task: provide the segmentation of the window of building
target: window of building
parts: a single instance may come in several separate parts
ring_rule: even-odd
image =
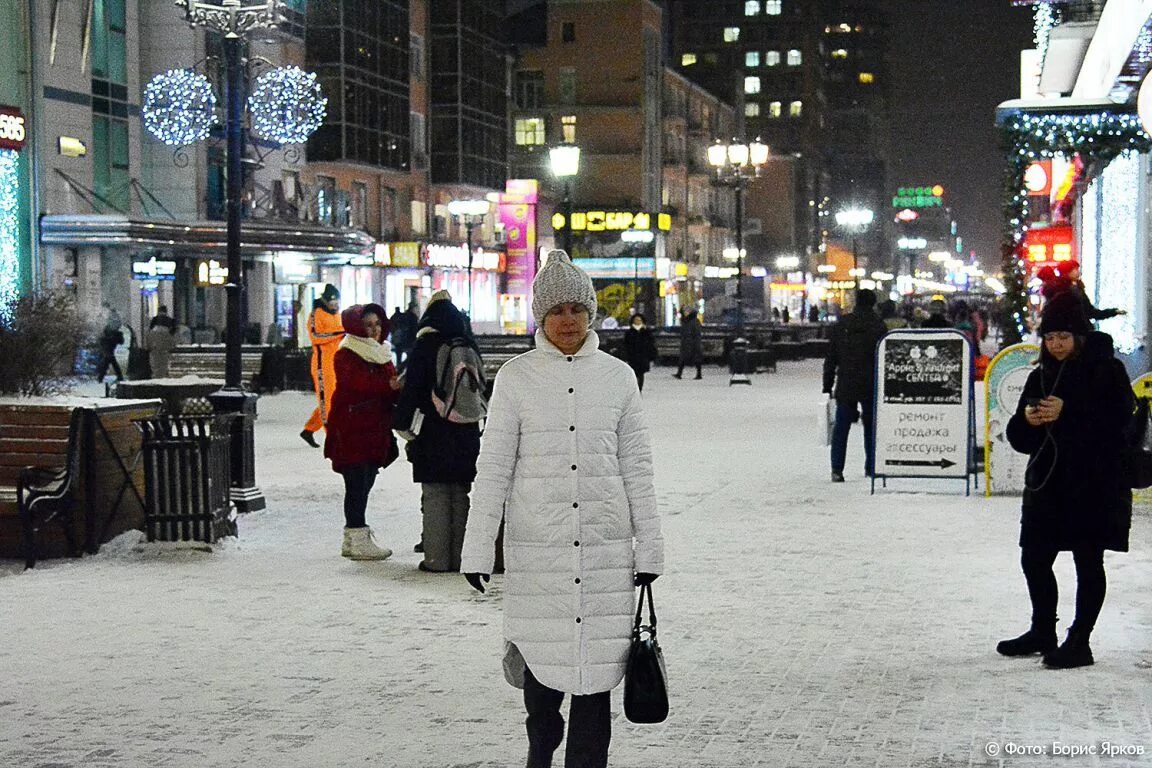
[[[765,12],[769,15],[781,15],[782,11],[782,0],[766,0],[765,7]]]
[[[760,116],[760,104],[756,102],[747,102],[745,105],[745,113],[746,117],[756,117]]]
[[[335,219],[336,180],[332,177],[319,175],[316,178],[316,209],[318,221],[324,225],[333,226]]]
[[[745,16],[755,16],[759,14],[761,10],[761,4],[759,0],[747,0],[745,3]]]
[[[779,118],[782,114],[782,102],[778,101],[772,101],[769,106],[769,116],[773,118]]]
[[[848,58],[848,50],[840,48],[832,51],[831,55],[833,59],[844,59]]]
[[[681,65],[686,67],[693,65],[697,63],[697,55],[694,53],[684,53],[681,58]]]
[[[577,119],[575,115],[567,115],[561,117],[562,139],[565,143],[576,143],[576,131]]]
[[[411,78],[419,80],[423,80],[425,76],[425,57],[424,40],[423,36],[415,34],[410,34],[410,59],[409,64]]]
[[[522,109],[538,109],[542,107],[544,102],[545,80],[543,70],[520,70],[515,73],[515,94],[517,106]]]
[[[860,84],[869,85],[874,83],[875,77],[873,73],[869,72],[860,72],[858,75],[858,80]]]
[[[427,146],[427,121],[424,113],[410,112],[410,130],[412,154],[412,166],[414,170],[424,170],[428,167]]]
[[[779,51],[772,50],[765,53],[765,64],[770,67],[777,66],[781,63],[781,55]]]
[[[787,62],[788,66],[798,66],[802,64],[802,54],[800,50],[796,49],[792,49],[788,51],[787,58]]]
[[[740,38],[740,27],[725,27],[723,30],[723,40],[727,43],[738,42]]]
[[[90,60],[93,77],[121,84],[127,84],[126,37],[126,21],[125,0],[95,0],[91,7],[93,11],[91,27]]]
[[[575,42],[575,22],[563,22],[562,27],[562,42],[567,43]]]
[[[758,94],[761,90],[761,77],[751,76],[744,78],[744,92],[747,94]]]
[[[414,236],[427,235],[427,203],[423,201],[413,200],[410,205],[412,225],[412,231]]]
[[[576,72],[575,68],[567,67],[559,69],[559,99],[560,103],[569,104],[575,103],[576,99]]]
[[[516,118],[515,123],[515,141],[518,146],[525,146],[542,145],[546,143],[545,119],[541,117],[532,117],[528,118]]]
[[[761,54],[757,51],[750,51],[745,53],[745,67],[759,67],[761,62]]]
[[[790,102],[790,117],[800,117],[802,114],[802,101],[798,100]]]
[[[129,134],[127,121],[100,114],[93,114],[93,140],[92,155],[94,175],[94,188],[102,197],[126,209],[130,202],[129,177]]]
[[[368,188],[366,182],[354,181],[352,185],[352,222],[353,226],[361,229],[367,229],[368,193]]]

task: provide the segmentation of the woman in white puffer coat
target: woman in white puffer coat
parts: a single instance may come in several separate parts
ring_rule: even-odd
[[[501,518],[505,517],[505,674],[510,683],[524,689],[529,743],[528,768],[547,768],[563,737],[564,722],[559,710],[565,693],[572,695],[566,764],[570,768],[600,768],[606,765],[610,734],[609,693],[623,678],[635,611],[635,584],[652,582],[663,570],[663,545],[653,484],[652,456],[635,375],[626,364],[598,349],[598,336],[588,328],[598,306],[591,280],[563,251],[553,250],[534,281],[533,313],[537,322],[536,349],[505,363],[497,377],[481,447],[461,565],[468,580],[480,592],[493,567],[495,542]]]

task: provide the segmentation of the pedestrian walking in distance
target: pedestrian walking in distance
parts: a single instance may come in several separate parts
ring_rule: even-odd
[[[1126,427],[1134,408],[1134,397],[1123,366],[1115,357],[1111,336],[1092,330],[1080,297],[1070,290],[1051,298],[1043,312],[1039,331],[1043,341],[1039,365],[1030,373],[1015,412],[1007,427],[1007,438],[1014,449],[1029,456],[1022,505],[1020,543],[1022,567],[1032,606],[1031,626],[1023,635],[997,644],[998,652],[1009,657],[1043,653],[1043,663],[1050,668],[1080,667],[1095,663],[1089,642],[1106,594],[1104,550],[1127,551],[1132,509],[1131,491],[1120,465]],[[1058,646],[1056,633],[1058,589],[1052,565],[1061,551],[1072,551],[1077,577],[1075,617],[1064,642]]]
[[[417,304],[413,301],[406,310],[402,311],[398,306],[390,319],[391,335],[391,342],[396,355],[398,370],[403,371],[415,343],[419,318]]]
[[[472,586],[482,592],[494,563],[494,544],[502,515],[505,519],[505,678],[523,691],[529,749],[527,768],[548,768],[565,732],[560,709],[565,694],[571,695],[565,766],[606,767],[611,733],[610,692],[624,677],[635,607],[634,584],[651,583],[663,569],[663,545],[653,484],[652,454],[635,377],[627,365],[599,349],[598,335],[588,328],[598,306],[591,279],[563,251],[553,250],[534,282],[532,309],[537,326],[535,349],[506,363],[498,374],[484,434],[461,568]]]
[[[690,307],[682,309],[679,367],[674,377],[678,379],[682,378],[684,367],[694,365],[696,369],[696,380],[702,379],[702,364],[703,360],[702,331],[696,310]]]
[[[657,357],[657,351],[652,331],[647,327],[645,317],[641,314],[634,314],[631,319],[630,324],[624,335],[624,346],[626,360],[634,372],[639,390],[643,390],[645,374],[649,371],[652,363]]]
[[[465,420],[452,404],[462,404],[464,397],[483,397],[482,364],[476,343],[467,332],[465,318],[445,290],[433,295],[419,325],[415,343],[405,373],[405,387],[396,410],[395,428],[408,438],[406,453],[412,465],[413,481],[421,484],[423,561],[419,565],[420,570],[434,572],[458,571],[469,510],[469,495],[476,472],[476,462],[480,447],[480,421]],[[470,381],[461,381],[457,373],[464,377],[479,376],[480,393],[473,392]],[[458,370],[451,361],[473,360]],[[470,370],[479,364],[480,371]]]
[[[331,460],[333,470],[343,476],[345,488],[344,503],[345,522],[342,555],[355,560],[381,560],[391,556],[391,550],[377,546],[365,519],[368,497],[380,468],[389,466],[397,457],[398,451],[392,432],[392,410],[402,386],[395,371],[390,345],[382,340],[387,336],[388,324],[385,309],[375,304],[349,306],[342,314],[342,325],[346,333],[333,357],[338,383],[329,410],[324,455]]]
[[[875,388],[875,360],[877,347],[888,328],[875,311],[876,295],[872,290],[859,290],[856,295],[856,304],[853,312],[843,316],[832,329],[823,371],[823,392],[836,398],[836,406],[831,449],[831,477],[833,482],[843,482],[848,440],[852,423],[860,419],[863,424],[865,448],[865,471],[868,476],[874,475],[873,438],[873,403]]]
[[[319,299],[315,301],[307,325],[312,347],[311,371],[318,403],[299,436],[312,447],[319,447],[314,434],[325,426],[332,396],[336,386],[337,376],[334,365],[334,355],[344,336],[339,310],[339,292],[332,284],[327,284]],[[386,320],[386,315],[380,315],[381,321]]]

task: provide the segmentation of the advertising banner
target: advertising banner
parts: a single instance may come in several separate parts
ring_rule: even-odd
[[[1014,414],[1026,381],[1038,358],[1040,349],[1037,345],[1024,343],[1007,347],[994,357],[988,367],[985,377],[986,404],[985,413],[985,454],[986,494],[1017,495],[1022,494],[1028,456],[1015,451],[1008,442],[1006,432],[1009,420]]]
[[[972,387],[970,383],[971,351],[967,337],[956,330],[898,330],[885,335],[878,348],[875,426],[875,469],[877,477],[968,478],[973,435]]]
[[[534,180],[514,180],[507,181],[505,193],[500,196],[498,207],[499,220],[503,226],[506,240],[505,293],[503,317],[505,330],[518,333],[527,333],[531,328],[531,316],[528,310],[532,285],[536,271],[536,206],[538,198],[538,182]]]

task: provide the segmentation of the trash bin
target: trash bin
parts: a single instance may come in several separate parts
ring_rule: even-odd
[[[752,384],[749,375],[749,343],[747,339],[741,336],[733,340],[729,351],[730,385],[737,384]]]
[[[213,543],[223,537],[236,535],[236,527],[230,499],[230,455],[232,415],[219,414],[208,416],[157,417],[135,421],[142,433],[145,481],[145,533],[148,541]]]

